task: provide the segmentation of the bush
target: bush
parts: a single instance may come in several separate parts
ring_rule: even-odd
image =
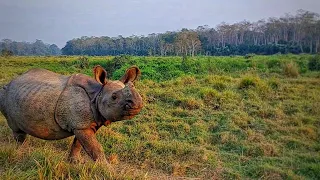
[[[253,53],[249,53],[251,54],[247,54],[243,57],[246,59],[249,59],[255,56],[255,54]]]
[[[80,57],[79,57],[75,64],[76,64],[76,67],[79,68],[84,69],[88,69],[89,67],[89,61],[88,57],[82,56]]]
[[[1,51],[1,55],[5,57],[12,56],[15,54],[10,50],[4,49]]]
[[[217,90],[209,88],[205,88],[200,91],[201,97],[203,100],[205,104],[205,105],[213,107],[216,111],[217,110],[221,107],[221,99],[220,94]]]
[[[281,67],[281,61],[278,59],[271,59],[265,63],[267,64],[267,65],[269,69]]]
[[[182,57],[181,66],[181,70],[185,72],[192,72],[192,71],[194,68],[194,64],[193,64],[191,59],[186,56],[184,56]]]
[[[284,64],[283,69],[284,74],[288,77],[292,77],[295,78],[299,76],[299,72],[297,64],[291,61],[292,62]]]
[[[127,55],[120,55],[122,56],[117,56],[112,59],[113,60],[107,61],[106,66],[105,68],[108,73],[109,74],[107,74],[110,79],[111,77],[111,75],[117,70],[122,68],[122,66],[126,65],[131,59],[131,57]]]
[[[309,59],[309,61],[308,66],[309,70],[314,71],[320,71],[320,55],[316,55],[312,57]]]
[[[244,77],[241,81],[239,85],[239,89],[246,89],[252,87],[256,87],[257,85],[257,80],[258,82],[257,78],[249,76],[248,77]]]
[[[69,67],[69,65],[68,61],[64,60],[63,60],[59,61],[59,63],[60,65],[65,67]]]

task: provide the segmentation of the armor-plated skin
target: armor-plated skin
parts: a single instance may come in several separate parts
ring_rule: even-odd
[[[53,140],[62,139],[70,136],[75,135],[74,141],[72,145],[69,157],[70,161],[78,161],[80,157],[80,151],[82,146],[93,160],[106,161],[102,148],[95,136],[95,132],[103,125],[107,125],[113,122],[126,119],[130,119],[135,115],[139,113],[142,107],[142,99],[138,92],[134,88],[133,82],[140,74],[140,70],[136,67],[132,67],[128,69],[123,77],[118,81],[111,81],[106,79],[106,71],[100,66],[95,66],[94,71],[95,79],[82,74],[77,74],[70,76],[60,75],[50,71],[42,69],[33,69],[19,76],[13,80],[7,85],[0,89],[0,109],[2,113],[6,118],[9,126],[12,130],[16,141],[23,143],[27,134],[46,140]]]

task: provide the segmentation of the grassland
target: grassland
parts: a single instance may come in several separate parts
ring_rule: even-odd
[[[320,179],[320,71],[309,71],[308,64],[310,55],[276,55],[272,56],[254,56],[247,59],[241,56],[229,57],[199,57],[183,59],[179,57],[90,57],[86,58],[74,57],[16,57],[0,58],[0,86],[5,84],[18,75],[33,67],[42,67],[62,74],[83,73],[91,75],[93,65],[100,64],[108,70],[110,78],[115,79],[119,78],[128,66],[135,65],[141,67],[142,77],[135,85],[143,97],[145,106],[141,113],[132,120],[114,123],[100,129],[97,135],[114,170],[109,169],[100,164],[96,164],[86,158],[86,164],[69,164],[66,159],[73,138],[56,141],[44,141],[29,136],[27,140],[22,146],[18,146],[14,141],[5,119],[0,114],[0,179],[140,179],[189,178],[212,179]]]

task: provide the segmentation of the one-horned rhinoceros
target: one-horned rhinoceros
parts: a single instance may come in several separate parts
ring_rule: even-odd
[[[94,161],[105,161],[105,158],[102,147],[97,140],[95,136],[96,131],[103,125],[107,125],[113,122],[132,118],[139,113],[143,105],[141,96],[135,89],[133,83],[140,74],[140,70],[136,67],[129,68],[121,79],[116,81],[107,80],[107,72],[100,66],[94,67],[94,79],[88,76],[81,74],[77,74],[69,76],[60,75],[50,71],[42,69],[33,69],[17,77],[0,90],[0,109],[2,113],[6,118],[9,126],[13,130],[13,135],[16,141],[23,143],[27,134],[46,140],[56,140],[75,135],[69,156],[69,160],[74,161],[79,161],[81,146]]]

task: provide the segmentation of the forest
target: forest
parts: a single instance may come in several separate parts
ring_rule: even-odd
[[[278,18],[271,17],[266,20],[264,19],[254,22],[245,20],[233,24],[229,24],[225,22],[220,23],[214,28],[207,25],[200,26],[195,29],[182,29],[178,31],[168,31],[164,33],[153,33],[146,36],[141,36],[133,35],[129,37],[124,37],[120,35],[117,37],[110,37],[106,36],[98,37],[89,37],[85,36],[67,41],[65,46],[61,50],[54,44],[44,44],[41,40],[37,40],[35,43],[17,42],[6,39],[0,42],[0,50],[10,51],[15,55],[57,55],[61,54],[68,55],[88,55],[92,56],[119,55],[123,54],[127,55],[146,56],[175,56],[216,55],[220,56],[233,55],[244,55],[252,53],[264,55],[293,53],[291,54],[308,53],[318,53],[320,50],[320,18],[319,14],[313,12],[302,10],[298,10],[295,15],[287,14]]]
[[[35,55],[39,56],[48,55],[60,55],[61,51],[57,45],[53,44],[46,44],[41,41],[42,40],[37,40],[33,43],[23,42],[19,42],[13,41],[9,39],[3,39],[0,43],[0,50],[2,55],[5,56],[15,55],[22,56],[26,56]]]

